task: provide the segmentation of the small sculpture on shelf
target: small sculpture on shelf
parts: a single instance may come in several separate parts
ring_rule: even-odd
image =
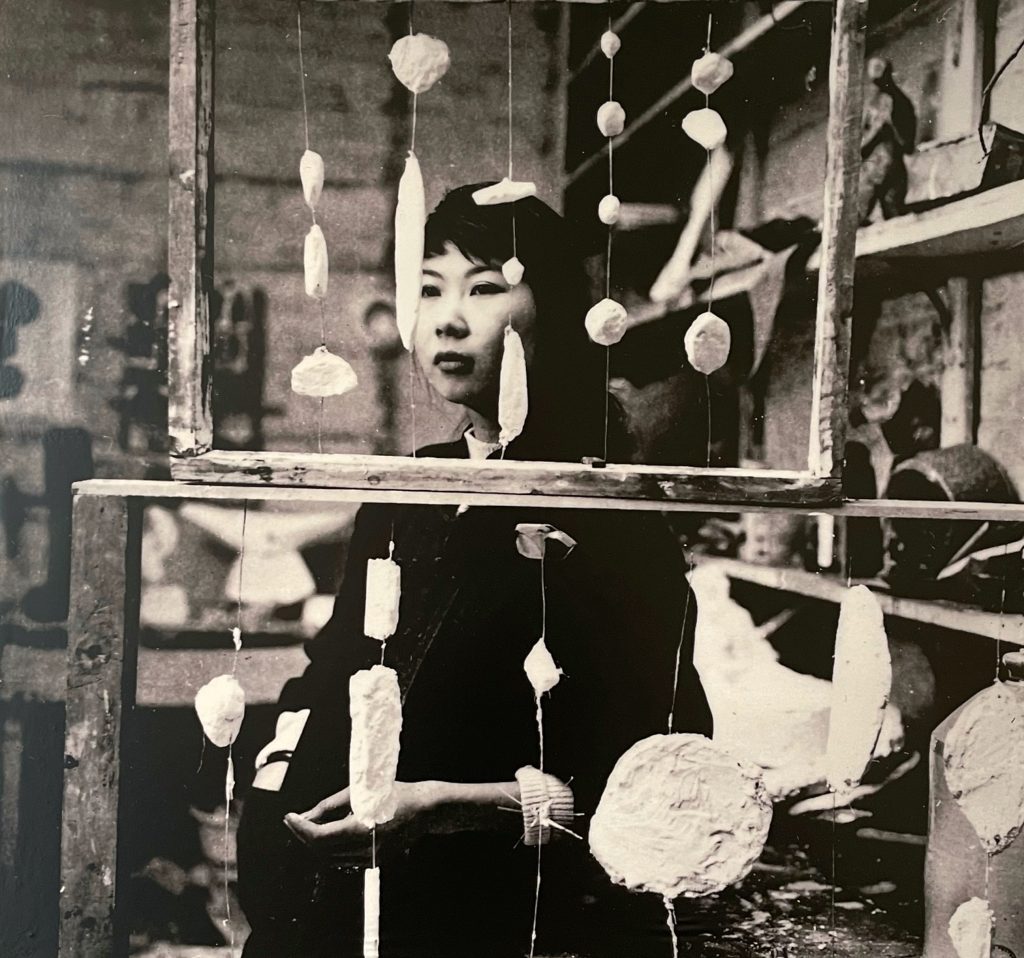
[[[883,218],[888,219],[904,213],[908,181],[905,157],[914,151],[917,121],[914,106],[894,80],[891,61],[877,56],[869,59],[866,66],[867,80],[864,97],[858,205],[861,224],[868,222],[876,204],[880,205]]]

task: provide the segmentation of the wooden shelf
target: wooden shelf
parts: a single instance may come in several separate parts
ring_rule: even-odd
[[[853,584],[866,584],[871,586],[885,614],[896,617],[969,633],[1018,645],[1024,645],[1024,615],[1007,613],[1003,615],[952,602],[895,596],[873,587],[873,583],[854,580]],[[809,572],[801,569],[758,565],[734,559],[705,558],[699,561],[700,566],[720,569],[730,578],[797,595],[838,603],[846,591],[845,581],[827,574]]]
[[[858,265],[904,258],[926,258],[957,257],[1001,251],[1024,245],[1024,180],[991,189],[925,212],[906,215],[868,225],[858,230],[856,248]],[[808,271],[817,270],[820,260],[817,251],[808,262]]]
[[[858,275],[877,275],[901,266],[901,260],[934,259],[984,254],[1024,247],[1024,180],[985,191],[925,212],[906,215],[868,225],[858,230],[856,248]],[[644,303],[630,309],[630,328],[660,319],[671,313],[708,301],[707,292],[696,294],[688,287],[681,296],[664,304]],[[714,298],[718,301],[750,291],[761,279],[760,263],[717,275]],[[820,264],[820,249],[808,259],[807,272],[816,272]]]

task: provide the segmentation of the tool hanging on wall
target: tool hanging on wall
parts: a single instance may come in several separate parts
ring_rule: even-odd
[[[326,299],[329,277],[329,258],[325,236],[317,218],[317,209],[321,199],[325,180],[325,167],[321,154],[310,149],[308,110],[305,81],[301,5],[300,1],[296,7],[297,37],[305,148],[299,163],[299,171],[304,200],[310,211],[311,225],[306,235],[303,250],[305,296],[317,301],[320,315],[320,345],[293,368],[291,374],[291,387],[294,392],[319,399],[317,418],[317,452],[323,453],[322,442],[325,397],[342,395],[357,387],[358,379],[352,367],[346,360],[330,351],[327,345]]]

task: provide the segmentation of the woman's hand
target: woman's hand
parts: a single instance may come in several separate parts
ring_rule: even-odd
[[[372,856],[373,830],[360,823],[351,812],[350,790],[346,788],[324,799],[311,809],[300,814],[290,813],[285,816],[284,823],[298,839],[316,854],[339,864],[354,867],[368,865]],[[422,835],[441,825],[439,812],[445,803],[445,782],[395,782],[397,809],[392,819],[376,828],[377,852],[381,852],[388,848],[407,847]]]

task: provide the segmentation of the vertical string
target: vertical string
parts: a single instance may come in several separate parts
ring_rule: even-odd
[[[303,58],[302,26],[301,13],[301,0],[296,5],[297,33],[300,75],[305,143],[305,149],[309,151],[309,140],[308,117],[305,82],[305,74]]]
[[[709,469],[711,464],[712,444],[712,420],[711,403],[710,380],[710,376],[705,376],[705,395],[707,419],[706,427],[707,431],[706,436],[707,440],[706,459],[706,465]]]
[[[513,180],[513,15],[512,0],[507,0],[507,175],[509,180]],[[516,207],[514,201],[511,205],[512,235],[512,247],[513,257],[517,257]]]
[[[605,346],[605,354],[603,446],[602,459],[608,462],[608,444],[610,409],[610,346]],[[607,232],[606,245],[605,298],[610,300],[611,294],[612,252],[612,237],[613,225],[609,223],[606,228]],[[608,195],[614,196],[613,137],[609,137],[607,142],[608,150]],[[608,101],[614,100],[614,55],[608,59],[609,66],[608,83]],[[610,33],[612,29],[611,8],[609,3],[607,28]]]
[[[712,152],[709,148],[706,152],[706,166],[709,196],[710,267],[711,271],[708,293],[707,310],[713,310],[716,269],[715,259],[716,255],[715,190]],[[705,375],[705,391],[707,419],[707,435],[706,466],[710,469],[712,449],[712,423],[710,379]],[[711,49],[713,14],[709,12],[708,17],[705,53],[709,53]],[[709,109],[710,99],[709,94],[705,94],[705,107]]]
[[[663,900],[666,912],[666,923],[670,932],[672,947],[672,954],[673,958],[678,958],[679,953],[678,946],[678,940],[676,930],[676,915],[673,900],[666,895]]]
[[[535,885],[535,898],[533,912],[529,954],[529,958],[534,958],[537,933],[540,891],[541,889],[541,870],[542,852],[543,844],[538,841],[537,848],[536,878]]]
[[[685,641],[688,616],[692,592],[692,587],[689,582],[689,578],[693,571],[694,566],[690,558],[686,554],[685,548],[682,549],[684,563],[686,567],[686,591],[684,603],[683,616],[675,658],[672,692],[667,723],[668,733],[672,735],[674,728],[674,710],[678,689],[682,651]]]

